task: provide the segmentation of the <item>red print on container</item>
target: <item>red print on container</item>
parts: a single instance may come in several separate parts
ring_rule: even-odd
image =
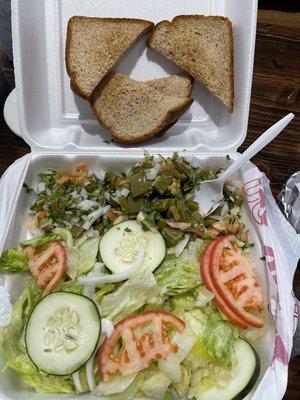
[[[275,259],[275,255],[273,250],[271,247],[264,245],[263,250],[264,250],[264,254],[266,258],[266,262],[269,269],[272,277],[275,283],[276,284],[277,284],[276,267]]]
[[[247,201],[251,210],[253,217],[258,224],[268,226],[266,211],[265,195],[264,194],[263,187],[262,183],[260,179],[257,178],[250,181],[245,184],[245,193],[247,197]]]
[[[275,337],[274,354],[272,363],[274,363],[275,360],[279,360],[283,365],[287,366],[288,364],[288,354],[284,344],[279,334],[277,333]]]

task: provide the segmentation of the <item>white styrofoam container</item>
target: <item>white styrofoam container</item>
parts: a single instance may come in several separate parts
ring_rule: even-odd
[[[225,15],[232,21],[234,28],[234,48],[235,106],[233,114],[228,113],[223,105],[202,87],[196,83],[193,95],[195,102],[183,117],[163,136],[130,148],[132,153],[146,146],[151,151],[164,151],[185,149],[203,153],[234,153],[244,140],[247,130],[252,77],[256,27],[257,0],[153,0],[29,0],[13,0],[13,40],[15,71],[17,89],[20,131],[23,137],[33,150],[46,151],[50,148],[60,152],[71,151],[94,151],[109,152],[115,147],[127,153],[129,147],[112,144],[109,146],[102,141],[110,137],[97,123],[90,110],[88,103],[71,92],[64,57],[67,20],[74,15],[113,17],[133,17],[146,19],[156,22],[182,14]],[[124,58],[118,67],[123,72],[139,80],[146,80],[181,71],[176,66],[154,51],[145,47],[145,39],[139,41]]]
[[[12,0],[14,61],[18,101],[19,124],[22,135],[33,151],[29,157],[13,165],[6,175],[7,183],[12,182],[8,192],[11,202],[7,205],[4,215],[6,227],[0,230],[0,250],[16,244],[27,236],[24,221],[32,199],[21,190],[21,183],[25,180],[30,187],[36,185],[38,173],[48,168],[69,168],[77,161],[85,161],[91,166],[102,166],[107,170],[120,171],[134,164],[139,158],[145,145],[150,152],[169,154],[174,151],[186,149],[183,155],[194,154],[202,166],[218,167],[226,164],[226,154],[234,154],[246,135],[250,100],[256,25],[257,0],[142,0],[25,0]],[[73,15],[144,18],[157,22],[163,19],[169,19],[180,14],[224,15],[230,18],[234,26],[235,76],[235,111],[230,115],[218,101],[197,83],[193,95],[195,101],[191,108],[165,136],[131,148],[114,144],[108,145],[102,141],[110,137],[97,123],[91,113],[87,103],[72,93],[69,87],[69,79],[65,70],[64,51],[67,21]],[[137,79],[144,80],[178,72],[177,67],[151,50],[145,49],[145,41],[140,40],[120,64],[119,69]],[[35,400],[42,398],[28,389],[9,371],[0,376],[0,397],[4,400]],[[246,207],[245,212],[246,223],[250,228],[251,239],[256,243],[253,255],[257,268],[257,272],[267,297],[268,293],[266,271],[260,258],[262,253],[261,240],[251,220],[251,216]],[[264,337],[255,343],[262,362],[261,378],[271,361],[273,354],[269,343],[274,340],[275,332],[274,324],[270,318]],[[19,275],[4,281],[15,300],[24,286],[24,281]],[[74,399],[78,396],[47,395],[44,399],[51,400],[62,398]],[[14,184],[13,177],[22,173],[19,186]],[[93,395],[82,395],[82,399],[92,399]]]

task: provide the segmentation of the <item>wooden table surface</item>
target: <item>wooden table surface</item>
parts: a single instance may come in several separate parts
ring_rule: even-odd
[[[282,185],[292,173],[300,169],[300,59],[300,14],[293,14],[261,10],[259,12],[251,104],[248,133],[247,139],[240,149],[244,149],[251,143],[265,130],[288,112],[293,112],[296,116],[290,125],[286,128],[284,133],[280,136],[256,157],[254,161],[259,168],[266,173],[271,182],[271,186],[274,196],[278,195]],[[11,133],[5,122],[1,110],[0,117],[0,176],[6,168],[18,158],[30,151],[29,147],[20,139]],[[300,400],[300,354],[292,359],[290,364],[288,388],[284,400]],[[300,299],[300,275],[299,267],[295,278],[294,287],[296,296]]]

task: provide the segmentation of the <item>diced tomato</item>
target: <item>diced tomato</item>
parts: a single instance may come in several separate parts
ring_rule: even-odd
[[[123,319],[115,327],[114,333],[110,338],[106,338],[99,349],[98,364],[100,375],[102,380],[109,381],[112,375],[118,373],[125,376],[136,373],[148,367],[152,361],[163,359],[172,351],[176,352],[178,349],[176,345],[170,341],[166,328],[169,327],[177,331],[182,332],[185,327],[185,323],[180,319],[171,313],[160,311],[150,311]]]
[[[47,292],[50,292],[56,289],[60,281],[65,270],[67,258],[65,249],[61,242],[55,241],[42,246],[35,248],[28,246],[23,249],[28,254],[28,264],[30,268],[32,275],[37,279],[37,283],[39,287],[43,289]]]
[[[248,323],[247,323],[242,319],[236,315],[226,303],[215,288],[212,281],[210,271],[210,262],[212,255],[212,251],[215,244],[217,240],[213,240],[205,249],[202,258],[200,262],[200,272],[203,282],[209,291],[210,290],[214,295],[214,300],[213,300],[218,308],[233,324],[245,329],[249,327]]]
[[[40,218],[38,219],[42,220],[46,218],[46,213],[43,209],[42,211],[40,211],[36,214],[37,218]]]
[[[34,229],[38,227],[38,221],[36,217],[35,217],[33,218],[32,218],[26,221],[25,225],[29,230]]]
[[[60,174],[57,179],[58,183],[62,184],[69,181],[74,183],[83,182],[87,183],[89,182],[89,178],[87,175],[87,164],[83,163],[78,163],[73,166],[71,174],[65,173]]]
[[[240,318],[250,325],[259,328],[263,328],[264,324],[262,319],[249,312],[250,311],[261,311],[263,308],[263,300],[261,287],[258,285],[251,260],[245,254],[240,247],[237,246],[234,235],[226,235],[216,240],[211,252],[210,263],[210,274],[213,286],[230,309]]]
[[[114,213],[115,212],[111,209],[110,209],[105,213],[105,217],[111,222],[114,222],[118,217],[118,215]]]

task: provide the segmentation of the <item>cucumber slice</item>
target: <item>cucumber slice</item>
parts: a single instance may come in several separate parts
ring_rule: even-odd
[[[96,305],[87,297],[77,294],[66,292],[53,292],[44,297],[36,306],[33,310],[30,316],[26,327],[25,336],[25,343],[28,354],[32,361],[38,369],[52,375],[69,375],[80,369],[92,356],[98,344],[101,331],[101,319]]]
[[[245,398],[248,393],[252,390],[260,374],[260,359],[255,349],[246,341],[240,338],[236,340],[235,346],[236,354],[238,361],[234,371],[234,377],[229,383],[227,387],[213,387],[205,391],[200,390],[197,394],[196,400],[241,400]]]
[[[155,270],[161,263],[165,257],[166,249],[164,238],[159,232],[155,233],[149,230],[144,232],[141,225],[136,221],[131,220],[123,222],[111,228],[105,233],[100,242],[100,253],[103,263],[114,273],[119,273],[124,271],[130,267],[137,257],[138,249],[140,245],[144,246],[146,253],[144,261],[139,270],[140,271],[147,269],[151,271]]]

